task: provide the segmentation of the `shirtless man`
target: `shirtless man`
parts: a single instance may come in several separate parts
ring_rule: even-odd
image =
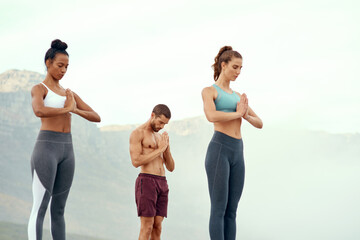
[[[133,131],[130,136],[130,154],[132,163],[135,168],[141,166],[141,171],[136,181],[135,188],[135,193],[137,209],[141,222],[139,240],[159,240],[161,233],[161,225],[164,217],[167,217],[168,193],[169,191],[165,175],[164,163],[169,172],[173,172],[175,165],[170,150],[168,132],[158,133],[169,121],[171,117],[171,113],[168,107],[163,104],[157,104],[153,110],[150,119],[145,123],[140,126]]]

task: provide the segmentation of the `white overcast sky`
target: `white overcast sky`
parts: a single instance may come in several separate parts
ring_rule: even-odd
[[[2,0],[0,4],[0,73],[12,69],[29,70],[45,74],[43,58],[53,39],[58,38],[69,44],[70,64],[68,71],[61,84],[76,92],[102,116],[102,123],[98,125],[140,123],[146,121],[154,105],[164,102],[171,108],[174,120],[203,115],[201,95],[202,88],[213,84],[211,64],[220,47],[230,45],[243,55],[243,70],[236,82],[231,86],[234,90],[247,93],[250,105],[267,125],[323,130],[335,133],[346,132],[360,132],[360,76],[359,72],[360,34],[360,1],[305,0],[301,1],[278,0],[190,1],[148,1],[142,0],[120,1],[79,1],[73,0],[49,1]]]

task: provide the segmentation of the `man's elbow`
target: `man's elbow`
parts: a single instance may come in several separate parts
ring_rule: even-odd
[[[133,160],[132,163],[132,165],[136,168],[138,168],[140,165],[138,162]]]
[[[169,167],[168,170],[171,172],[173,172],[175,168],[175,166],[171,166],[173,167]]]

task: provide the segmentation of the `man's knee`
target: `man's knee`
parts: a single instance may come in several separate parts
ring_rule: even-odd
[[[147,235],[150,236],[150,235],[153,230],[153,226],[148,224],[144,224],[146,225],[141,226],[141,231]]]
[[[153,226],[153,230],[157,232],[157,233],[161,233],[162,227],[162,223],[161,222],[159,223],[155,222]]]
[[[141,224],[141,232],[146,233],[146,235],[150,235],[153,229],[154,221],[153,219],[142,219]]]
[[[160,234],[162,229],[162,224],[163,218],[159,217],[155,217],[155,220],[153,226],[153,231],[156,231],[157,234]]]

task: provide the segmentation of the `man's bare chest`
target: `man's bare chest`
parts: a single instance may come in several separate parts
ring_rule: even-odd
[[[142,143],[143,148],[153,149],[154,150],[158,148],[158,142],[159,136],[156,136],[159,134],[153,133],[145,133],[144,136]]]

